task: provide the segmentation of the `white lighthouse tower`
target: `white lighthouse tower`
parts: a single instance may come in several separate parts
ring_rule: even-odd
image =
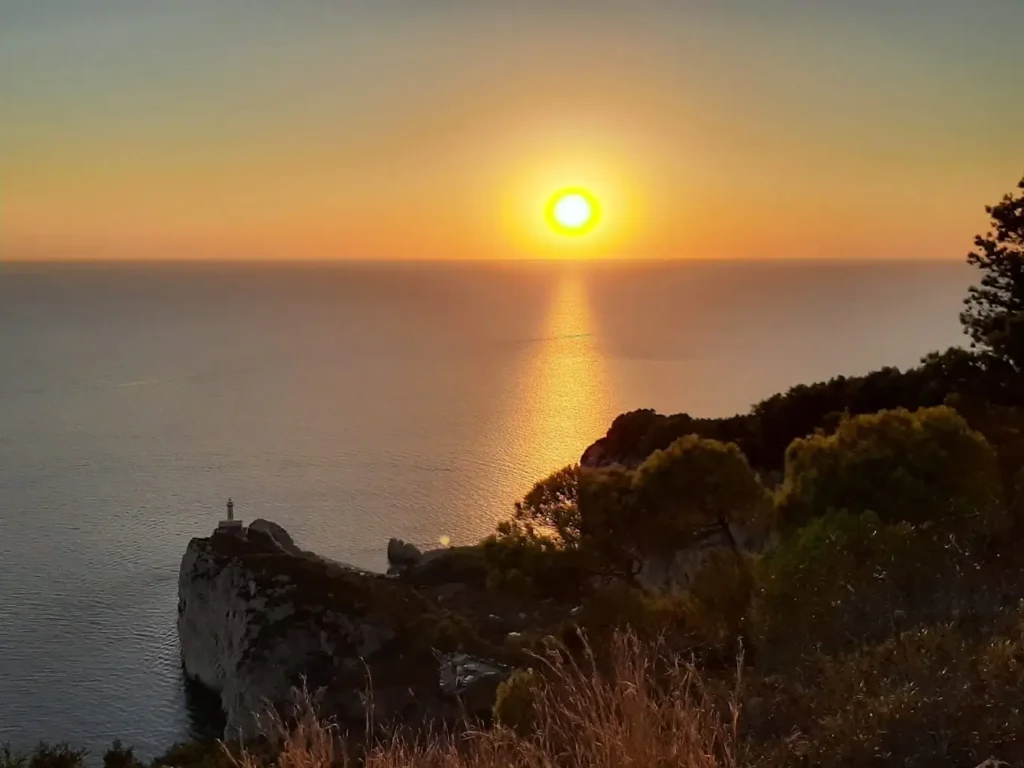
[[[226,518],[220,521],[217,528],[217,532],[232,533],[241,533],[243,527],[241,521],[234,518],[234,505],[233,500],[229,498],[226,504]]]

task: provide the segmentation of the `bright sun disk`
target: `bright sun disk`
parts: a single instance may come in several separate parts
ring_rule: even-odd
[[[548,207],[548,221],[555,230],[564,234],[582,234],[590,230],[596,222],[597,207],[596,202],[590,194],[583,190],[571,190],[561,192],[552,198]]]

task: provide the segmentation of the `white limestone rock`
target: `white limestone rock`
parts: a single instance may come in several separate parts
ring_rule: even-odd
[[[316,558],[310,554],[288,555],[273,547],[268,551],[262,532],[251,542],[233,536],[230,542],[219,536],[191,541],[180,566],[178,631],[185,674],[220,694],[227,721],[225,736],[250,738],[258,733],[257,719],[269,706],[280,707],[292,701],[294,689],[306,678],[312,687],[326,685],[352,692],[362,683],[360,660],[371,658],[396,635],[386,615],[353,601],[351,612],[321,610],[321,606],[311,604],[302,590],[310,585],[299,585],[286,573],[261,572],[245,547],[257,547],[255,554],[289,558]],[[329,563],[313,560],[315,567],[334,568]],[[292,543],[275,532],[277,542]],[[377,577],[358,574],[358,578],[372,579]]]

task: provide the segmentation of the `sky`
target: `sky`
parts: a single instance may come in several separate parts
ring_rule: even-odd
[[[962,258],[987,220],[983,208],[1011,190],[1024,171],[1024,80],[1021,76],[1024,0],[436,0],[0,0],[0,259],[294,258],[298,259],[723,258]],[[583,187],[600,203],[601,220],[586,236],[568,237],[552,230],[543,215],[552,195],[566,187]]]

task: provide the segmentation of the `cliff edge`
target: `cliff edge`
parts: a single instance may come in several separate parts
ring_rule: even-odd
[[[225,738],[250,738],[259,734],[259,716],[272,707],[284,713],[302,686],[314,695],[322,714],[361,726],[369,713],[377,723],[443,719],[456,713],[466,692],[483,678],[499,678],[501,668],[464,654],[459,643],[435,643],[439,609],[431,597],[393,578],[359,571],[298,549],[282,527],[256,520],[250,526],[216,530],[210,537],[191,539],[182,561],[179,576],[178,631],[185,674],[219,694],[227,720]],[[372,712],[367,712],[364,693],[373,680]],[[459,675],[460,666],[473,672]]]

